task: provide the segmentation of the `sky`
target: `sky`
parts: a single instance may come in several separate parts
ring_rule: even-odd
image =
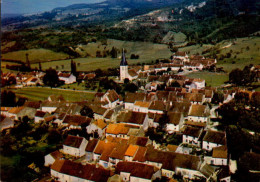
[[[63,7],[74,4],[85,3],[92,3],[101,2],[105,0],[0,0],[1,2],[1,14],[28,14],[41,12],[45,11],[49,11],[57,7]]]

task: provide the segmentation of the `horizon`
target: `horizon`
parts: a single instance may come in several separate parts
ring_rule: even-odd
[[[55,8],[61,7],[65,7],[74,4],[82,4],[80,3],[90,4],[97,3],[105,1],[106,0],[43,0],[45,1],[39,0],[2,0],[1,5],[1,15],[20,14],[30,14],[39,13],[52,10]]]

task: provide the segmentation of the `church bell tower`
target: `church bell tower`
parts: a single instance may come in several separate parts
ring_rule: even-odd
[[[120,64],[120,80],[123,81],[124,81],[125,78],[128,78],[128,64],[126,60],[124,49],[122,51],[122,56]]]

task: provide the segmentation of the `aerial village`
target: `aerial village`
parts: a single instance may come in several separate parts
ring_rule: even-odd
[[[218,129],[218,122],[214,122],[219,116],[217,110],[222,104],[230,102],[237,93],[244,92],[249,93],[250,98],[260,93],[232,87],[228,89],[220,89],[224,96],[223,100],[212,103],[212,99],[218,88],[206,86],[205,80],[198,78],[190,78],[184,74],[210,68],[218,62],[214,59],[208,59],[198,55],[188,55],[184,52],[176,52],[168,63],[159,62],[153,65],[129,66],[123,51],[120,66],[120,75],[115,82],[122,84],[126,79],[133,83],[140,82],[145,83],[134,93],[128,92],[123,95],[118,94],[115,89],[110,89],[105,92],[97,92],[93,100],[72,102],[67,101],[64,97],[57,95],[50,95],[47,100],[37,102],[31,101],[26,101],[23,106],[15,107],[1,107],[1,131],[14,127],[19,118],[27,116],[36,123],[44,122],[66,130],[81,129],[85,127],[87,133],[91,135],[88,139],[78,135],[68,135],[63,144],[58,150],[52,151],[44,157],[44,165],[49,168],[49,173],[52,181],[80,182],[95,181],[128,181],[132,182],[151,181],[217,181],[228,182],[232,180],[231,175],[237,171],[237,161],[232,160],[228,152],[226,131]],[[11,76],[16,79],[16,88],[44,85],[42,79],[45,73],[40,71],[27,74],[21,74],[7,73],[0,76],[7,81]],[[58,72],[59,79],[68,84],[76,82],[76,77],[71,73]],[[79,77],[83,80],[95,78],[95,73],[80,73]],[[81,111],[85,106],[93,112],[93,117],[83,115]],[[259,73],[260,67],[255,65],[252,69]],[[165,144],[165,140],[173,140],[172,144]],[[178,72],[173,75],[170,71]],[[151,74],[159,72],[163,74]]]

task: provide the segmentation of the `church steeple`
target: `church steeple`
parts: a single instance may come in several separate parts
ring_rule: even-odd
[[[128,64],[126,60],[124,49],[122,51],[122,56],[120,64],[120,66],[127,66]]]

